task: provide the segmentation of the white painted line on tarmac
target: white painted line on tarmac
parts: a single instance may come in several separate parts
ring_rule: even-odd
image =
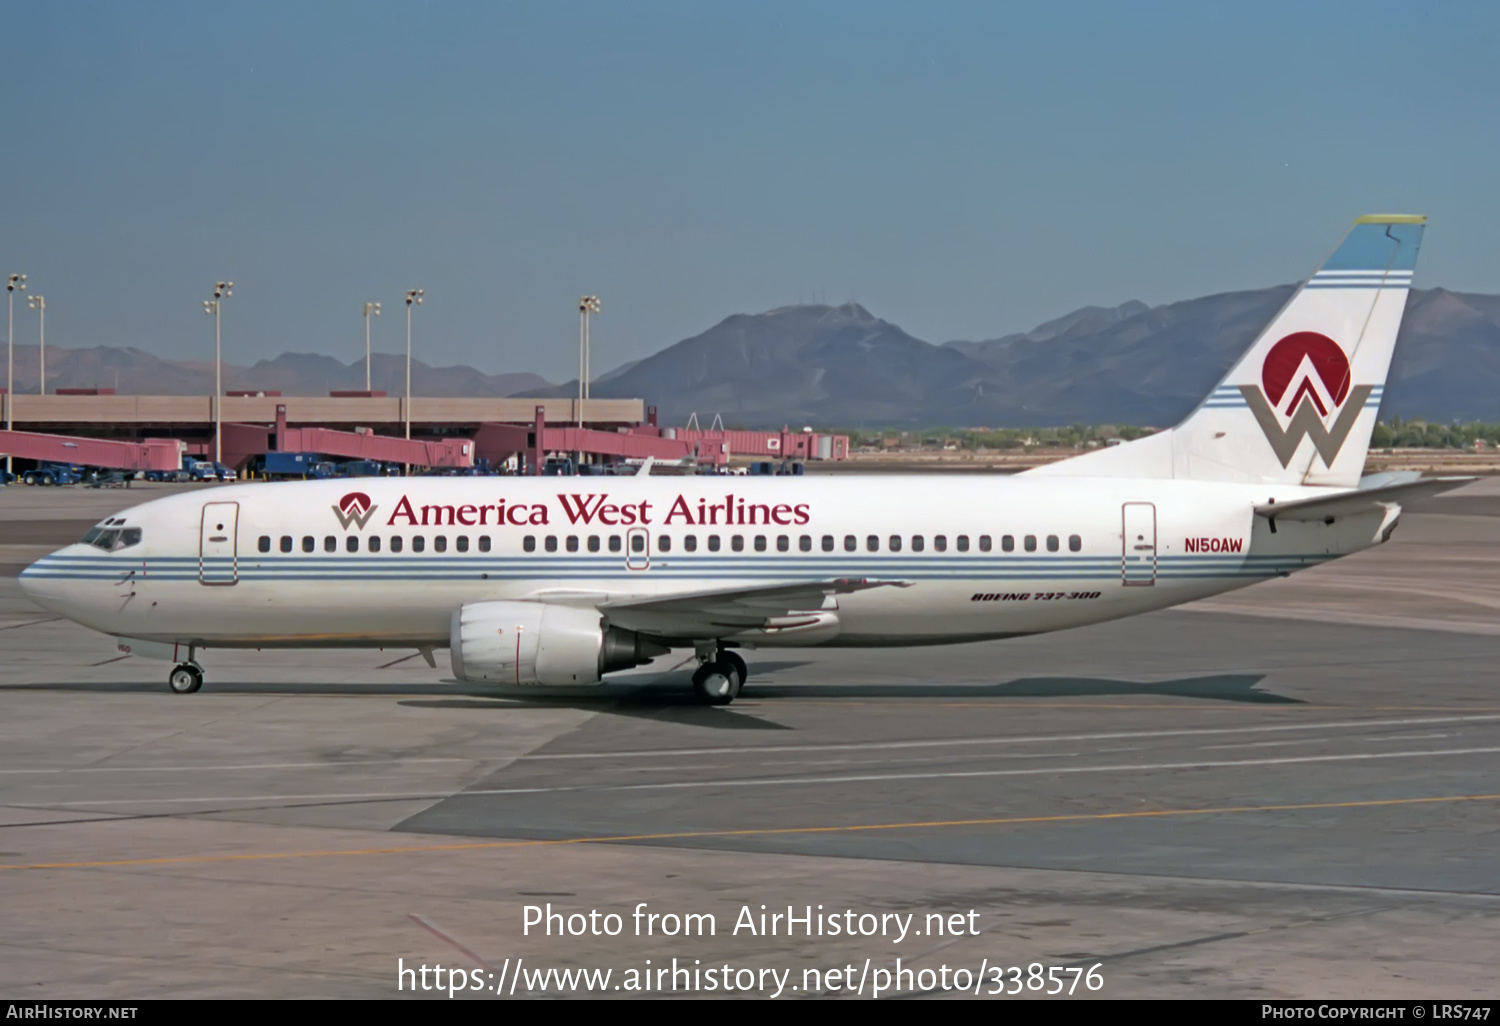
[[[12,775],[21,774],[121,773],[132,772],[189,772],[263,770],[270,769],[334,769],[349,766],[384,765],[398,765],[416,763],[467,763],[504,760],[507,756],[487,755],[468,758],[458,757],[402,758],[341,761],[337,762],[298,762],[263,764],[153,766],[137,767],[89,767],[67,768],[1,769],[0,774]]]
[[[1068,742],[1263,733],[1269,732],[1346,729],[1376,727],[1500,721],[1500,714],[1476,714],[1459,716],[1328,722],[1213,728],[1192,728],[1152,731],[921,740],[909,741],[833,743],[826,744],[634,750],[601,752],[526,754],[518,760],[578,760],[686,755],[705,755],[896,749],[931,747]]]
[[[79,800],[32,805],[24,802],[6,801],[8,807],[41,809],[77,806],[158,804],[162,805],[237,802],[407,800],[562,793],[723,788],[765,788],[843,783],[862,783],[910,780],[979,778],[1092,773],[1126,773],[1383,760],[1413,758],[1432,758],[1500,753],[1500,747],[1357,753],[1248,760],[1220,760],[1187,762],[961,771],[949,771],[772,778],[740,778],[613,785],[571,785],[523,788],[478,789],[455,792],[374,792],[237,796],[227,795],[181,798],[142,798]]]

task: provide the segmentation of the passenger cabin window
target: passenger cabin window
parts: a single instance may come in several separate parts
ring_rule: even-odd
[[[283,553],[290,553],[293,549],[293,538],[290,536],[282,536],[280,539],[280,551]]]
[[[618,553],[622,551],[622,541],[620,535],[613,535],[609,537],[609,551],[613,553]]]
[[[695,535],[688,534],[684,537],[683,542],[684,550],[688,552],[695,552],[697,549],[697,539]]]
[[[324,537],[324,552],[333,553],[337,551],[337,537],[332,535]],[[267,549],[261,549],[266,552],[268,548],[269,539],[263,539],[267,544]]]
[[[440,553],[447,551],[447,540],[446,536],[440,535],[434,537],[433,542],[434,551]]]
[[[523,550],[526,552],[534,552],[536,548],[536,541],[535,536],[528,535],[523,538]]]
[[[646,546],[646,537],[644,533],[638,534],[630,535],[630,549],[632,553],[641,553],[645,552]]]
[[[987,535],[980,535],[978,541],[978,549],[983,552],[988,552],[992,550],[992,544],[991,537]]]
[[[304,536],[302,539],[302,552],[311,553],[315,551],[316,539],[312,536]]]
[[[545,552],[554,552],[558,551],[558,541],[556,536],[545,536],[544,543]]]
[[[782,535],[777,536],[777,551],[784,552],[790,551],[790,536]]]
[[[880,549],[880,542],[878,536],[874,535],[869,535],[866,540],[866,547],[869,552],[878,552]]]
[[[366,545],[368,552],[379,552],[381,549],[381,541],[380,536],[376,535],[368,537]]]
[[[969,537],[966,535],[961,535],[956,538],[956,547],[958,551],[963,552],[969,551]]]
[[[359,550],[359,537],[355,535],[351,535],[346,538],[346,551],[350,553],[357,553]]]
[[[721,548],[721,540],[719,535],[710,535],[707,539],[707,547],[709,551],[718,552]]]
[[[1048,535],[1046,538],[1046,543],[1047,551],[1051,552],[1055,552],[1059,551],[1059,538],[1055,535]]]
[[[731,538],[731,547],[733,551],[739,552],[744,550],[745,546],[744,537],[740,535],[733,535]]]
[[[417,535],[411,539],[411,550],[415,553],[425,551],[425,536]]]
[[[587,548],[589,552],[596,553],[601,551],[601,540],[599,536],[595,535],[590,535],[587,541]]]
[[[1010,535],[1003,535],[1001,541],[1001,546],[1003,551],[1008,552],[1014,551],[1015,545],[1014,537]]]
[[[492,544],[490,536],[486,535],[481,535],[478,539],[478,551],[487,553],[491,551]]]
[[[458,552],[468,552],[470,547],[470,541],[469,537],[465,535],[460,535],[455,540],[455,547]]]
[[[754,549],[758,552],[766,552],[768,546],[766,536],[757,534],[754,538]]]
[[[1081,537],[1075,534],[1069,536],[1068,545],[1070,552],[1077,552],[1081,551],[1082,545]]]
[[[400,553],[403,549],[404,543],[402,535],[391,536],[389,548],[392,553]]]
[[[569,535],[566,540],[566,550],[569,552],[576,552],[580,551],[580,542],[578,536]]]
[[[889,539],[889,550],[893,552],[898,552],[902,550],[902,538],[898,535],[891,535]]]
[[[947,540],[945,535],[936,535],[933,540],[933,546],[935,551],[942,552],[946,551],[947,547]]]
[[[257,545],[259,552],[268,553],[271,551],[271,540],[269,536],[260,536]],[[99,536],[95,533],[94,538]],[[87,540],[92,541],[95,539],[88,539]]]
[[[1035,535],[1028,535],[1024,537],[1024,549],[1028,552],[1035,552],[1037,548],[1037,541]]]
[[[923,551],[925,546],[924,537],[920,535],[913,536],[911,545],[912,551],[917,552]]]
[[[658,552],[669,552],[671,549],[671,540],[670,536],[664,534],[659,536],[658,541]]]
[[[857,537],[853,535],[845,535],[843,542],[843,547],[846,552],[855,552],[857,549]]]

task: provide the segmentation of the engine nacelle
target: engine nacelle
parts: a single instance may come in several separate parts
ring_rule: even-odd
[[[454,676],[465,681],[528,685],[575,685],[598,683],[604,673],[638,666],[670,650],[635,633],[603,625],[603,616],[595,609],[526,601],[491,601],[462,605],[452,616],[450,627],[450,651]]]

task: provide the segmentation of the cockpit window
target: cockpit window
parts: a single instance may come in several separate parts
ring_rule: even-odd
[[[89,544],[106,552],[115,551],[141,543],[143,536],[143,529],[136,527],[119,529],[115,528],[93,528],[85,535],[82,544]]]

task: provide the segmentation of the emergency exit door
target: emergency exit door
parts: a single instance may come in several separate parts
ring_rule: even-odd
[[[199,579],[203,585],[234,585],[237,581],[237,528],[238,502],[221,502],[204,504],[200,528],[200,556]]]
[[[1156,511],[1153,503],[1133,502],[1122,505],[1122,581],[1125,586],[1154,586],[1157,570]]]

